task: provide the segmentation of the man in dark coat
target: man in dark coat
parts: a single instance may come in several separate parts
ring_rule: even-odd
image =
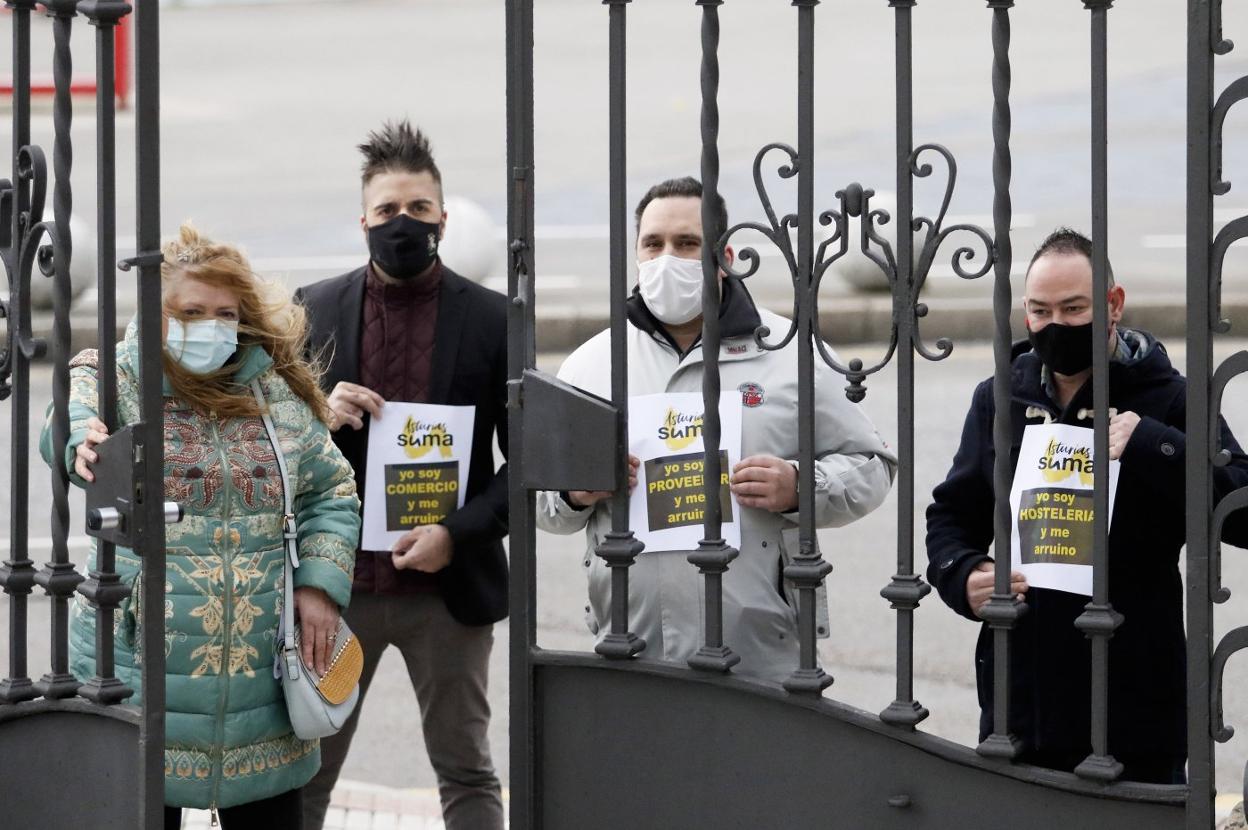
[[[1184,783],[1186,697],[1183,595],[1177,557],[1185,540],[1185,382],[1155,337],[1119,326],[1125,301],[1124,290],[1109,275],[1110,356],[1110,457],[1122,463],[1109,538],[1109,593],[1111,604],[1125,618],[1109,642],[1108,752],[1124,765],[1124,779],[1162,783]],[[1011,378],[1011,465],[1016,468],[1025,426],[1047,422],[1092,427],[1092,286],[1091,241],[1074,231],[1060,228],[1035,253],[1026,278],[1024,304],[1030,341],[1015,345]],[[1087,596],[1029,586],[1021,573],[1012,573],[1012,590],[1024,597],[1028,607],[1011,634],[1009,731],[1022,742],[1021,761],[1070,772],[1091,753],[1091,643],[1073,624],[1090,600]],[[988,553],[994,534],[993,388],[991,378],[976,388],[958,450],[945,481],[936,487],[927,514],[928,579],[953,610],[975,621],[993,590],[993,565]],[[993,730],[993,654],[991,629],[983,624],[976,651],[981,741]],[[1220,421],[1221,445],[1237,454],[1235,462],[1214,471],[1214,499],[1248,483],[1248,464],[1225,423]],[[1242,513],[1227,522],[1223,538],[1235,545],[1248,546],[1248,522]]]
[[[404,659],[419,703],[427,752],[437,776],[447,830],[488,830],[504,826],[499,783],[492,764],[486,735],[490,712],[486,696],[488,663],[493,641],[492,625],[507,615],[507,567],[502,541],[507,531],[506,464],[496,471],[493,453],[495,434],[506,452],[506,297],[466,280],[441,263],[436,252],[446,223],[441,178],[424,135],[404,121],[386,125],[363,144],[363,227],[371,261],[353,272],[309,286],[297,293],[310,319],[309,348],[324,364],[334,440],[354,468],[360,494],[364,496],[370,421],[388,401],[475,406],[473,438],[464,505],[435,524],[408,531],[391,550],[358,551],[351,603],[344,616],[363,646],[365,659],[359,707],[340,733],[322,741],[322,769],[304,791],[306,830],[321,829],[332,790],[352,740],[365,695],[385,648],[396,645]],[[387,718],[405,717],[403,709],[388,712]]]

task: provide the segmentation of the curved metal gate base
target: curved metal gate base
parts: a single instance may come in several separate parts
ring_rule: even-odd
[[[542,652],[535,659],[539,722],[577,727],[539,730],[537,753],[543,829],[690,828],[839,828],[877,830],[924,827],[1001,828],[1003,815],[1016,817],[1005,824],[1052,827],[1145,830],[1183,827],[1187,788],[1088,784],[1072,775],[1003,767],[953,743],[937,754],[914,745],[913,734],[884,725],[876,717],[836,702],[798,700],[776,689],[734,678],[691,682],[690,673],[679,668],[633,662],[625,668],[588,655]]]
[[[5,782],[3,789],[3,827],[66,830],[82,828],[132,828],[140,825],[139,779],[143,769],[140,758],[139,712],[131,707],[103,709],[81,700],[60,702],[40,701],[0,708],[0,782]]]

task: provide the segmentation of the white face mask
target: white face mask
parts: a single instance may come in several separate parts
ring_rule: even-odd
[[[663,255],[650,260],[638,262],[639,292],[648,309],[662,322],[673,325],[683,324],[696,318],[702,310],[703,269],[701,259],[685,259],[670,255]]]
[[[237,349],[238,322],[213,318],[184,322],[172,316],[169,320],[166,348],[170,354],[182,367],[195,374],[206,374],[220,369]]]

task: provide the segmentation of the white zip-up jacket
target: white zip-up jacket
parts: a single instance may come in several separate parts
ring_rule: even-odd
[[[781,513],[741,507],[741,551],[723,578],[724,643],[742,658],[735,672],[781,682],[798,666],[797,592],[781,575],[783,566],[799,553],[799,512]],[[789,321],[768,311],[759,312],[740,280],[725,278],[721,326],[720,371],[723,391],[739,389],[748,397],[742,410],[742,457],[765,453],[797,463],[798,455],[798,383],[796,338],[780,351],[759,348],[752,334],[759,324],[769,326],[774,342],[789,330]],[[859,406],[845,399],[844,379],[815,356],[815,524],[820,527],[843,526],[869,513],[884,501],[896,470],[896,459]],[[647,642],[641,658],[684,662],[701,647],[704,628],[704,579],[681,552],[642,552],[629,570],[629,629]],[[700,342],[682,357],[636,294],[629,300],[629,323],[626,329],[630,395],[701,392],[703,355]],[[538,493],[537,523],[545,531],[566,534],[586,529],[587,543],[583,561],[588,578],[587,622],[593,634],[605,635],[610,627],[611,571],[594,550],[611,528],[610,499],[581,510],[570,505],[559,492]],[[602,397],[610,398],[610,331],[601,332],[573,352],[558,372],[559,379]],[[828,635],[826,594],[819,590],[816,629],[820,638]]]

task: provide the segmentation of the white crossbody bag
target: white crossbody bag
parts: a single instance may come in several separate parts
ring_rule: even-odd
[[[357,704],[359,696],[359,681],[363,666],[363,651],[357,639],[340,616],[337,631],[331,643],[332,654],[329,669],[319,678],[314,669],[302,662],[300,646],[300,629],[295,620],[294,569],[299,567],[297,544],[297,526],[293,508],[293,492],[284,456],[259,383],[253,379],[251,389],[259,406],[263,423],[273,446],[280,474],[284,501],[284,539],[285,545],[282,613],[278,631],[274,676],[281,681],[291,724],[296,736],[307,741],[334,735],[342,728]]]

